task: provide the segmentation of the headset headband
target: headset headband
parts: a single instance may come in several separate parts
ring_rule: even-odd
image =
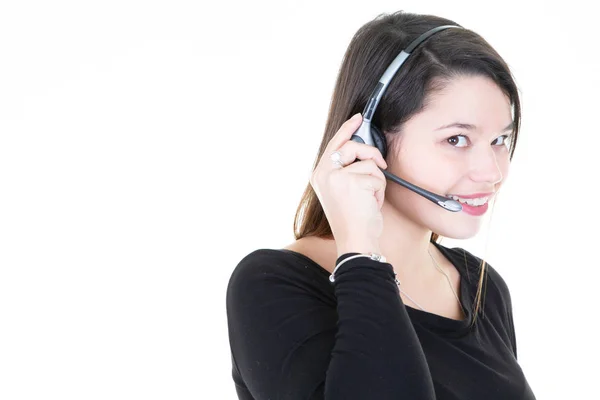
[[[362,114],[364,124],[369,124],[372,118],[382,96],[385,90],[400,67],[416,47],[432,35],[440,31],[450,28],[455,28],[464,29],[463,27],[455,25],[444,25],[432,29],[422,34],[416,39],[405,49],[401,51],[391,63],[381,77],[377,85],[371,94]]]

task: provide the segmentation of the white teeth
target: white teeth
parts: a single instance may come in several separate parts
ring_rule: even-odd
[[[488,201],[489,197],[478,198],[474,199],[464,199],[454,195],[449,196],[454,200],[473,206],[480,206],[484,204]]]

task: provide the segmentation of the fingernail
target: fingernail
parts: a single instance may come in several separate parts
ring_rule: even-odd
[[[359,118],[361,115],[360,111],[359,113],[357,113],[354,115],[353,115],[351,119],[355,120]]]

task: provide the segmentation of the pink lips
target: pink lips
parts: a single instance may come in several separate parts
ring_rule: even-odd
[[[462,211],[470,215],[476,216],[480,216],[486,213],[489,207],[489,202],[491,198],[496,192],[488,192],[486,193],[477,193],[470,195],[455,195],[461,198],[470,199],[487,197],[488,201],[484,204],[480,206],[472,206],[461,202]]]
[[[457,195],[449,194],[448,197],[453,196],[457,196],[464,199],[470,199],[487,197],[488,201],[484,204],[480,206],[471,206],[467,204],[460,202],[462,207],[462,211],[470,215],[476,216],[480,216],[486,213],[489,207],[489,202],[496,192],[483,192],[481,193],[477,193],[469,195]]]
[[[476,207],[464,203],[460,203],[462,207],[462,211],[468,214],[475,216],[480,216],[484,214],[488,209],[488,207],[489,203],[487,201],[484,205]]]

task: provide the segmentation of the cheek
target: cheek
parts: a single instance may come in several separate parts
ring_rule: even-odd
[[[428,158],[424,157],[412,157],[408,156],[394,164],[393,172],[410,183],[434,193],[444,196],[460,175],[460,167],[455,164],[440,162],[439,157],[435,163],[435,157]],[[411,214],[420,214],[424,212],[427,214],[437,211],[438,206],[413,191],[391,182],[388,182],[387,186],[389,190],[386,195],[396,203],[400,204],[399,208]]]
[[[438,182],[444,182],[454,171],[456,164],[450,160],[446,160],[443,155],[436,153],[434,149],[427,147],[413,146],[412,151],[400,151],[396,160],[394,167],[400,176],[405,178],[415,184],[434,185]]]

